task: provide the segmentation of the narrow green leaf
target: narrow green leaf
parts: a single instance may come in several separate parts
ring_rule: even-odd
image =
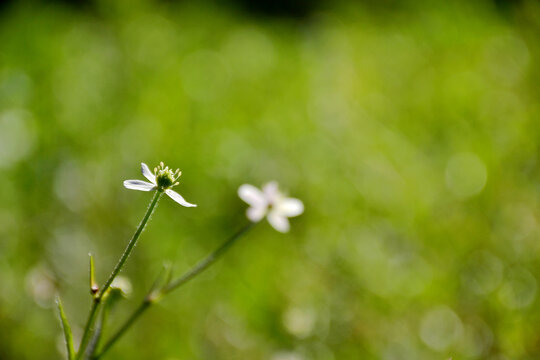
[[[74,353],[73,338],[71,330],[64,311],[62,303],[59,297],[57,296],[56,301],[60,318],[61,321],[68,354],[68,360],[72,360],[74,357]]]
[[[92,254],[89,254],[90,258],[89,278],[90,284],[90,291],[92,295],[96,295],[99,290],[99,286],[95,280],[95,275],[94,258]]]

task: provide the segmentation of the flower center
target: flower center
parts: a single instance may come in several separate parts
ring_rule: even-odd
[[[175,171],[164,166],[163,162],[161,162],[159,167],[155,168],[154,171],[156,178],[156,183],[159,189],[163,190],[178,185],[177,179],[180,177],[181,173],[179,169]]]
[[[172,172],[169,170],[162,170],[157,174],[156,179],[157,185],[162,188],[167,188],[174,184],[175,179],[174,178]]]

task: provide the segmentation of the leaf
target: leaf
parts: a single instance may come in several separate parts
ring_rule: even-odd
[[[98,286],[96,281],[95,280],[94,258],[92,254],[89,254],[90,258],[89,272],[90,290],[90,291],[92,295],[96,295],[97,294],[99,290],[99,286]]]
[[[65,341],[67,349],[68,356],[68,360],[72,360],[74,357],[74,353],[73,338],[71,330],[64,311],[62,303],[59,297],[57,296],[56,301],[61,322],[64,334]]]

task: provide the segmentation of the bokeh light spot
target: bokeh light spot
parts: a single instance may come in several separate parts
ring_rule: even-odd
[[[447,186],[458,198],[467,198],[475,195],[481,192],[486,185],[487,177],[487,170],[485,165],[481,159],[476,155],[471,153],[459,153],[451,157],[447,164],[445,176]]]
[[[462,276],[462,283],[473,292],[479,294],[487,294],[495,290],[500,285],[503,274],[503,265],[499,259],[492,254],[486,251],[480,251],[472,254],[466,264]]]
[[[425,344],[432,349],[438,351],[443,351],[447,349],[459,339],[463,331],[463,327],[461,321],[454,311],[446,306],[440,306],[432,309],[422,318],[420,329],[420,337]]]
[[[510,270],[507,275],[504,283],[499,292],[499,299],[505,306],[511,309],[521,309],[530,306],[536,297],[537,289],[537,282],[534,276],[527,270],[521,267],[517,267]]]
[[[33,129],[33,121],[29,112],[22,110],[9,110],[0,114],[0,168],[4,167],[8,167],[25,158],[29,155],[34,147],[35,139],[35,135]]]
[[[296,308],[291,308],[286,311],[283,316],[283,322],[287,330],[292,334],[299,338],[305,338],[309,336],[312,332],[315,325],[316,319],[316,313],[312,309],[300,308],[294,307]]]

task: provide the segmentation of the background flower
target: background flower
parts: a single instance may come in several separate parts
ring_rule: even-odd
[[[263,186],[262,191],[251,185],[247,184],[242,185],[238,190],[239,197],[251,206],[247,210],[247,216],[252,222],[257,222],[266,216],[270,224],[277,230],[281,232],[288,232],[290,228],[288,217],[294,217],[303,213],[304,209],[303,203],[299,199],[288,198],[279,192],[277,182],[269,182]]]

